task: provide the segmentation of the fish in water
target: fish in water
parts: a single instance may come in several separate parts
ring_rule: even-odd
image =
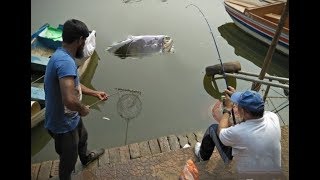
[[[119,42],[115,43],[107,48],[106,50],[111,53],[123,59],[127,58],[125,57],[140,58],[153,54],[160,53],[171,53],[174,51],[173,46],[173,41],[171,37],[164,35],[143,35],[139,36],[129,36],[126,40]]]

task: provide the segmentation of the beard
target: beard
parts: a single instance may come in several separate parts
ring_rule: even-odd
[[[83,48],[78,48],[76,52],[75,58],[82,59],[84,56]]]

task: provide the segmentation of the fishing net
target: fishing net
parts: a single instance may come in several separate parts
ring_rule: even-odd
[[[139,97],[141,95],[141,91],[133,90],[131,89],[115,88],[116,89],[118,93],[122,93],[122,94],[117,103],[117,111],[120,116],[121,117],[127,120],[129,120],[135,118],[140,114],[142,107],[142,103]]]
[[[118,91],[117,92],[110,95],[107,97],[111,97],[115,95],[121,94],[119,100],[118,98],[117,107],[117,111],[120,117],[126,121],[126,127],[125,144],[127,144],[128,129],[129,123],[130,120],[137,117],[140,113],[142,108],[142,103],[139,97],[141,94],[141,92],[136,90],[127,89],[119,88],[114,88]],[[104,101],[103,100],[99,100],[88,106],[92,107],[100,102]],[[102,119],[109,120],[111,120],[107,117],[102,117]]]
[[[127,94],[123,94],[119,99],[117,105],[117,110],[119,115],[123,118],[129,120],[135,118],[140,114],[142,107],[142,103],[137,94],[129,93]]]
[[[142,103],[139,97],[141,94],[141,92],[136,90],[126,89],[120,88],[116,88],[116,90],[122,94],[118,101],[117,106],[117,111],[121,118],[122,117],[126,122],[126,129],[125,140],[125,144],[127,144],[128,131],[129,121],[134,118],[135,118],[140,114],[142,107]]]

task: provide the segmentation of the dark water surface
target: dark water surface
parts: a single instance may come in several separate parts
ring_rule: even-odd
[[[242,70],[259,74],[268,47],[244,33],[234,25],[231,19],[225,10],[221,0],[204,0],[200,1],[184,0],[138,0],[134,1],[110,0],[106,1],[98,0],[91,1],[85,0],[54,1],[44,0],[31,0],[31,31],[33,32],[46,23],[56,26],[63,23],[70,18],[74,18],[84,21],[91,30],[96,30],[97,34],[96,40],[97,46],[96,50],[100,59],[92,66],[83,83],[92,88],[107,91],[110,95],[116,92],[116,88],[131,89],[142,93],[138,96],[141,103],[141,110],[137,116],[129,120],[120,116],[117,107],[119,99],[124,93],[110,97],[108,101],[100,103],[92,109],[89,115],[83,118],[89,135],[88,145],[89,149],[98,147],[109,148],[132,143],[151,139],[170,134],[179,134],[197,130],[203,130],[210,124],[214,122],[211,112],[212,106],[217,100],[205,90],[206,82],[205,67],[219,63],[217,53],[208,27],[204,19],[197,9],[193,7],[184,8],[189,4],[193,3],[200,7],[209,22],[218,45],[220,54],[223,62],[237,61],[241,63]],[[130,35],[168,35],[173,39],[175,52],[171,54],[163,54],[134,59],[122,59],[104,50],[113,43],[126,39]],[[53,141],[41,126],[32,130],[31,141],[31,158],[33,162],[57,159]],[[280,54],[276,54],[268,72],[271,75],[288,77],[289,73],[288,64],[289,58]],[[236,85],[238,90],[250,89],[251,83],[241,80],[237,80]],[[270,95],[284,95],[281,88],[270,89]],[[216,80],[216,85],[221,92],[225,87],[224,79]],[[96,100],[86,96],[82,101],[88,105]],[[287,111],[283,118],[288,120]],[[285,100],[277,102],[280,104]]]

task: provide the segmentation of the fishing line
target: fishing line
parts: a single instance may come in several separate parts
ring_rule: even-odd
[[[275,111],[278,112],[288,105],[290,104],[286,102],[290,101],[288,100],[282,103],[277,107],[270,111],[275,112]],[[283,107],[279,110],[276,109],[279,108],[285,104],[287,103],[287,105]],[[268,97],[270,101],[272,100],[270,99],[272,98]]]
[[[193,6],[197,8],[204,18],[210,30],[211,35],[214,41],[215,46],[217,51],[218,56],[218,60],[219,59],[223,74],[224,79],[226,84],[226,88],[228,89],[228,86],[225,72],[224,67],[222,63],[222,62],[218,48],[216,41],[212,32],[212,30],[207,20],[207,19],[199,7],[193,4],[190,4],[185,7],[187,8],[192,5]],[[234,125],[236,124],[234,112],[233,108],[231,109]]]
[[[286,125],[280,114],[278,112],[283,109],[289,105],[289,103],[285,106],[280,109],[281,110],[276,110],[276,108],[271,99],[269,98],[272,105],[276,111],[275,114],[276,112],[283,123],[285,125]]]

